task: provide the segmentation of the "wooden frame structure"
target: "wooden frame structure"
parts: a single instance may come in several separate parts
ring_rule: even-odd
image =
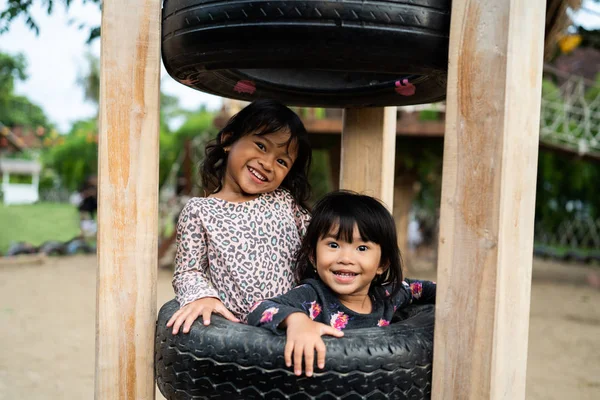
[[[433,399],[524,399],[525,378],[531,274],[534,206],[544,29],[545,0],[454,0],[452,14],[439,255],[433,390]],[[103,1],[99,159],[99,216],[95,399],[100,400],[127,399],[132,400],[153,399],[155,391],[153,364],[156,309],[159,84],[160,58],[160,0],[107,0]],[[394,108],[345,110],[342,142],[340,187],[362,191],[383,199],[391,209],[393,198],[395,119]]]

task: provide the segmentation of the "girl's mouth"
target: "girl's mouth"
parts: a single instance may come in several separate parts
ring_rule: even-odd
[[[259,172],[253,168],[252,167],[248,167],[248,169],[251,175],[257,180],[261,182],[266,182],[267,180],[267,178]]]
[[[348,271],[333,271],[334,278],[337,282],[342,283],[350,283],[355,279],[358,274]]]

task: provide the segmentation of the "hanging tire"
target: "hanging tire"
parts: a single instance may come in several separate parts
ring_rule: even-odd
[[[313,377],[296,377],[290,368],[286,367],[283,358],[285,336],[276,336],[263,329],[230,322],[219,316],[212,315],[211,325],[207,327],[196,321],[188,334],[173,335],[165,325],[168,320],[180,306],[173,299],[162,307],[158,316],[155,346],[155,365],[158,388],[167,399],[299,399],[406,399],[417,400],[430,398],[433,345],[434,307],[430,305],[409,307],[403,311],[403,319],[384,328],[371,328],[346,331],[343,338],[323,337],[328,351],[324,370],[315,369]]]
[[[436,102],[445,99],[447,73],[448,45],[451,0],[371,0],[294,1],[214,0],[164,0],[162,17],[162,58],[168,73],[182,84],[215,95],[249,101],[259,98],[275,98],[289,105],[321,107],[342,107],[404,105]]]

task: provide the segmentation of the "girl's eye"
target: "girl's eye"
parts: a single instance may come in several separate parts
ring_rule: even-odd
[[[257,147],[262,150],[266,150],[266,148],[262,143],[258,142],[256,142]]]
[[[286,161],[282,159],[278,159],[277,162],[281,165],[285,167],[287,167],[287,165],[288,165]]]
[[[363,245],[362,245],[358,247],[358,250],[362,252],[367,250],[368,248],[367,246]]]
[[[329,246],[327,247],[333,248],[337,248],[339,247],[337,243],[335,242],[331,242],[327,244]]]

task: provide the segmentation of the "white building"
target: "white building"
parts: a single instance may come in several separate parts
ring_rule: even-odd
[[[2,191],[4,204],[8,205],[15,204],[31,204],[39,201],[39,176],[41,169],[41,165],[38,161],[19,159],[0,159],[0,172],[2,175],[2,182],[0,189]],[[31,176],[31,183],[10,183],[10,174],[17,175],[26,175]]]

